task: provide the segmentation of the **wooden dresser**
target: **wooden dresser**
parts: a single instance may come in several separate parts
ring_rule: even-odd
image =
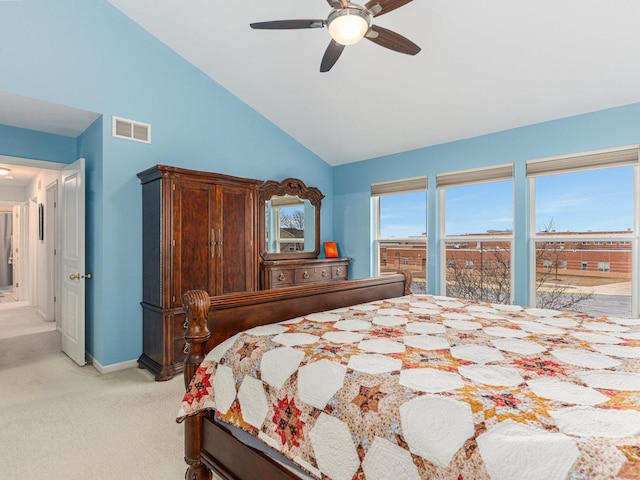
[[[348,268],[351,258],[333,258],[331,259],[307,259],[263,260],[260,266],[261,276],[261,289],[269,289],[286,287],[296,285],[312,283],[320,283],[340,281],[348,279]]]
[[[202,289],[213,295],[254,290],[258,289],[259,266],[257,216],[258,188],[262,181],[159,165],[137,174],[142,184],[143,210],[142,214],[143,228],[143,353],[138,361],[139,365],[153,372],[157,380],[168,380],[182,371],[185,355],[185,316],[181,296],[187,290]]]

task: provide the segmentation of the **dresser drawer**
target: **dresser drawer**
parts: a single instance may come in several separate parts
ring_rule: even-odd
[[[173,363],[179,363],[184,362],[187,354],[186,347],[186,341],[183,336],[182,338],[178,338],[174,339],[173,346]]]
[[[295,275],[295,271],[291,269],[274,269],[265,273],[269,276],[269,282],[272,288],[276,288],[281,287],[290,286],[294,283]]]
[[[174,339],[181,338],[185,336],[187,326],[186,323],[186,314],[182,313],[183,314],[177,314],[171,319],[172,323],[173,337]]]
[[[337,281],[343,281],[349,278],[348,273],[350,258],[338,258],[334,259],[299,259],[269,260],[261,262],[261,289],[277,288],[314,283],[321,283]]]
[[[346,280],[348,277],[348,266],[349,265],[345,264],[344,265],[332,266],[331,269],[331,275],[332,279],[337,280]]]
[[[295,270],[295,283],[297,284],[322,282],[331,280],[331,268],[328,266],[321,267],[312,267],[300,268]]]

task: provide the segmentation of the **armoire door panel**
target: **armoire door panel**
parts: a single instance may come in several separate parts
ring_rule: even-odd
[[[143,208],[142,217],[143,244],[142,249],[144,262],[143,267],[143,302],[153,305],[168,305],[168,302],[163,303],[162,275],[163,255],[164,254],[162,232],[163,227],[162,190],[163,184],[159,181],[146,184],[143,190],[143,203],[147,208]]]
[[[217,188],[216,202],[218,207],[216,219],[221,236],[219,245],[217,294],[247,291],[255,290],[255,251],[254,244],[255,228],[253,194],[246,189],[223,186]]]
[[[206,291],[212,291],[212,279],[215,262],[212,244],[212,213],[214,188],[206,184],[194,182],[182,182],[174,189],[174,243],[173,247],[174,257],[174,273],[173,306],[182,305],[181,297],[184,292],[195,289],[202,289]]]

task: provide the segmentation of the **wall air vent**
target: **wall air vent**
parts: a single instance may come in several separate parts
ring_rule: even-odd
[[[127,139],[147,143],[151,143],[151,125],[114,116],[112,119],[112,135],[115,137]]]

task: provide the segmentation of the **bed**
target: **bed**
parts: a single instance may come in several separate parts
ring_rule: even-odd
[[[409,293],[410,276],[406,273],[376,278],[214,297],[202,291],[187,292],[184,297],[188,326],[186,336],[189,352],[185,365],[185,393],[177,420],[185,423],[185,456],[188,480],[210,479],[212,471],[226,479],[423,479],[640,479],[640,320],[596,316]]]

